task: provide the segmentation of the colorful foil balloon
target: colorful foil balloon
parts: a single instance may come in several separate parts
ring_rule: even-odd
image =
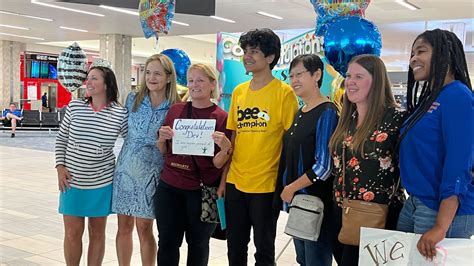
[[[324,36],[324,46],[325,56],[333,67],[342,75],[345,76],[347,70],[347,66],[349,62],[354,56],[362,54],[373,54],[378,56],[380,55],[382,46],[381,41],[381,35],[376,25],[369,21],[357,16],[353,16],[351,17],[341,17],[333,19],[329,24],[326,34]]]
[[[78,44],[75,42],[63,50],[60,55],[58,59],[58,69],[57,73],[58,77],[58,81],[70,92],[73,92],[82,86],[87,76],[87,60],[86,55]]]
[[[161,52],[161,54],[168,56],[174,64],[175,69],[177,77],[177,83],[183,86],[187,86],[187,71],[191,64],[191,62],[188,56],[183,50],[177,49],[166,49]]]
[[[337,17],[344,16],[365,16],[365,11],[369,4],[371,0],[309,0],[312,4],[317,15],[316,28],[315,32],[317,36],[323,36],[327,29],[328,23],[333,19]]]
[[[337,72],[327,61],[327,58],[323,57],[323,62],[325,62],[325,69],[324,78],[323,82],[326,81],[326,78],[332,78],[332,79],[327,87],[329,87],[329,92],[328,96],[329,98],[339,109],[340,110],[342,106],[342,96],[344,93],[343,83],[344,81],[344,77]],[[329,77],[326,75],[329,74]],[[323,85],[324,87],[324,82]]]
[[[170,28],[172,20],[174,16],[175,6],[175,0],[140,0],[139,7],[139,13],[141,26],[143,30],[145,38],[148,38],[154,36],[158,39],[158,33],[163,33],[167,34]]]

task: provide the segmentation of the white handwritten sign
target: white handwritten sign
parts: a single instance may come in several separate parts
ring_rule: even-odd
[[[216,119],[175,119],[173,127],[174,131],[174,135],[172,141],[172,148],[173,154],[197,155],[204,156],[214,156],[214,142],[211,137],[212,133],[215,131]]]
[[[436,247],[437,253],[435,258],[431,261],[424,258],[417,249],[417,243],[421,236],[417,234],[378,229],[368,228],[361,228],[361,237],[359,249],[359,265],[390,265],[445,266],[453,265],[457,266],[464,265],[473,265],[474,257],[474,240],[470,239],[445,239],[438,243]]]

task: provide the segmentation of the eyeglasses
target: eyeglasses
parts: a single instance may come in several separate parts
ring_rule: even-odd
[[[306,70],[299,72],[295,73],[291,73],[289,76],[290,80],[291,79],[297,78],[298,79],[302,77],[303,73],[308,72],[310,71],[307,70]]]

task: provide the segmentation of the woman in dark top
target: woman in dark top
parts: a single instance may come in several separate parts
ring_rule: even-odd
[[[346,91],[343,100],[342,114],[335,132],[330,141],[330,150],[332,151],[335,171],[334,192],[336,204],[333,222],[339,229],[335,230],[339,233],[342,217],[340,205],[344,198],[384,204],[389,203],[389,198],[399,178],[399,170],[394,155],[400,127],[405,113],[397,109],[397,105],[391,91],[391,88],[385,66],[381,59],[373,55],[361,55],[353,58],[349,64],[345,82]],[[359,246],[344,245],[336,240],[333,249],[335,259],[339,265],[358,265]],[[345,159],[345,186],[343,189],[343,176],[342,155]],[[390,219],[389,224],[395,224],[397,219]],[[345,154],[343,154],[343,145],[345,145]]]
[[[334,104],[320,93],[323,75],[323,63],[317,55],[299,55],[291,62],[289,71],[291,85],[297,95],[302,98],[305,105],[297,112],[293,124],[284,136],[283,149],[279,169],[274,202],[274,207],[286,210],[287,204],[291,202],[295,194],[309,194],[319,197],[324,203],[325,210],[332,210],[332,183],[333,177],[331,171],[332,164],[331,157],[328,147],[329,140],[337,124],[337,110]],[[302,265],[332,265],[332,256],[328,225],[330,223],[329,219],[323,219],[323,222],[320,235],[317,241],[302,240],[293,238],[297,257],[297,262]]]
[[[217,224],[201,221],[201,191],[200,184],[217,187],[219,185],[223,167],[231,156],[232,148],[230,140],[230,131],[226,130],[227,113],[211,102],[212,93],[216,93],[217,77],[214,70],[207,64],[192,64],[189,69],[187,75],[189,91],[193,102],[177,103],[171,107],[159,132],[158,147],[164,156],[164,167],[160,177],[155,199],[155,209],[159,236],[157,261],[158,265],[175,266],[179,265],[179,249],[185,235],[187,244],[187,265],[198,266],[204,266],[208,264],[209,252],[209,240]],[[191,156],[174,154],[171,140],[174,134],[172,129],[175,119],[215,119],[215,132],[211,135],[215,144],[214,156],[194,156],[195,164]]]

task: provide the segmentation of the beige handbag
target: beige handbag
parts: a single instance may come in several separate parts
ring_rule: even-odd
[[[348,245],[359,246],[360,240],[360,227],[379,228],[384,229],[388,213],[388,204],[382,204],[364,201],[362,200],[351,200],[347,198],[343,198],[342,209],[342,227],[339,233],[338,238],[339,242]],[[343,165],[343,190],[345,190],[345,144],[343,144],[343,152],[342,157]],[[399,183],[399,179],[390,198],[390,201],[398,189]]]

